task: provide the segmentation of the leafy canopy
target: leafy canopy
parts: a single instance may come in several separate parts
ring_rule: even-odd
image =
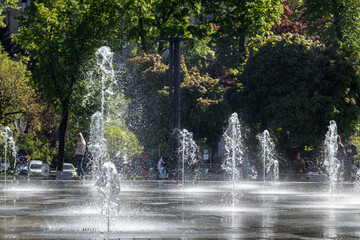
[[[334,44],[346,50],[348,54],[358,61],[360,58],[360,15],[360,1],[356,0],[333,0],[329,1],[325,0],[301,0],[299,6],[301,10],[300,15],[301,19],[307,26],[308,33],[312,36],[319,36],[321,40],[327,43]]]
[[[119,5],[117,1],[103,0],[39,0],[33,2],[26,9],[26,13],[20,17],[20,25],[19,34],[16,35],[15,39],[30,55],[35,60],[34,77],[34,83],[45,90],[46,100],[50,103],[58,107],[73,100],[77,100],[73,93],[74,86],[81,80],[82,65],[94,57],[95,50],[113,38],[117,33],[119,22],[118,11]]]
[[[65,142],[65,136],[69,115],[76,109],[75,105],[80,105],[82,101],[84,88],[82,78],[87,64],[95,55],[95,51],[102,45],[111,45],[117,37],[120,24],[120,18],[119,13],[120,5],[120,1],[115,0],[38,0],[32,2],[26,9],[26,13],[20,17],[20,26],[19,33],[15,37],[16,41],[30,54],[34,61],[34,84],[44,90],[45,100],[61,113],[61,121],[59,127],[59,145],[58,164],[59,170],[61,170],[64,156]]]
[[[348,135],[354,130],[354,124],[358,118],[359,110],[359,84],[354,66],[346,60],[344,54],[317,42],[313,42],[300,35],[285,34],[280,37],[254,38],[248,48],[248,57],[244,69],[239,78],[240,84],[237,92],[233,91],[227,96],[236,103],[237,110],[244,111],[247,121],[254,127],[258,126],[259,130],[269,129],[275,134],[282,147],[297,146],[316,146],[322,143],[325,134],[330,120],[336,120],[340,133]]]
[[[0,6],[4,7],[2,8],[11,9],[19,9],[18,4],[17,6],[18,0],[0,0]],[[4,22],[5,15],[3,14],[1,14],[0,17],[0,28],[2,28],[6,27],[6,24]]]
[[[168,66],[164,64],[163,59],[158,55],[145,55],[136,57],[127,61],[128,78],[124,78],[124,93],[129,102],[128,116],[126,122],[130,129],[137,137],[147,153],[154,150],[157,155],[159,146],[163,153],[167,151],[166,148],[169,130],[169,124],[168,117],[169,105],[168,92],[169,88],[168,71]],[[223,103],[221,100],[222,91],[219,86],[217,80],[205,75],[200,74],[197,69],[192,69],[188,70],[182,59],[181,70],[182,79],[181,88],[181,128],[185,128],[193,132],[195,139],[206,138],[211,143],[217,142],[221,135],[222,125],[226,116],[226,108],[221,107]]]
[[[31,74],[26,68],[26,64],[20,61],[11,60],[8,55],[0,45],[0,125],[12,125],[15,118],[25,117],[29,123],[30,127],[35,130],[41,130],[41,121],[42,115],[46,108],[46,105],[42,103],[39,93],[38,93],[31,87],[29,82]]]
[[[212,38],[217,47],[217,53],[218,61],[229,68],[237,67],[242,60],[243,54],[245,50],[245,42],[247,37],[253,37],[257,35],[264,35],[269,32],[273,25],[280,20],[280,16],[283,12],[282,1],[276,0],[244,0],[240,1],[236,0],[219,1],[215,0],[202,0],[205,15],[202,16],[205,18],[211,16],[209,21],[214,25],[214,31],[212,34]]]

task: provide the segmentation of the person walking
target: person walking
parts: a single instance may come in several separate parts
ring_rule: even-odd
[[[292,164],[292,169],[293,179],[299,181],[302,179],[303,174],[307,173],[306,172],[306,167],[305,163],[301,158],[301,156],[299,152],[296,156],[296,157]]]
[[[73,147],[75,148],[76,160],[77,173],[79,177],[79,179],[82,179],[84,176],[83,164],[86,148],[86,143],[84,138],[81,132],[79,132],[76,136],[77,143],[75,145],[73,142]]]
[[[357,146],[353,144],[353,138],[351,137],[350,136],[348,140],[348,144],[345,148],[346,157],[344,163],[344,180],[346,181],[350,181],[352,177],[352,172],[354,167],[355,157],[358,153],[357,150]]]

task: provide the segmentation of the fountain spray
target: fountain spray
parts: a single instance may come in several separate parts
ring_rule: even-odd
[[[273,168],[274,178],[275,181],[278,181],[279,175],[279,166],[278,161],[274,159],[274,151],[275,145],[267,129],[261,135],[257,135],[260,142],[261,148],[261,156],[263,163],[263,180],[265,183],[266,179],[266,174],[270,172],[271,168]]]
[[[96,53],[97,64],[99,68],[101,76],[100,82],[101,100],[101,107],[100,111],[96,112],[91,118],[90,134],[89,143],[89,150],[93,157],[92,166],[94,175],[97,179],[101,175],[102,167],[105,162],[109,160],[107,152],[108,153],[106,145],[105,133],[104,120],[105,111],[106,95],[113,95],[112,89],[111,87],[114,82],[114,78],[115,74],[113,67],[112,68],[113,55],[109,47],[104,46],[100,48]],[[88,88],[95,87],[97,86],[97,83],[91,82],[88,84]]]
[[[115,73],[112,66],[113,55],[109,47],[104,46],[99,48],[96,54],[97,63],[101,77],[100,79],[101,105],[100,111],[94,113],[91,119],[89,146],[88,148],[92,155],[92,166],[93,174],[96,180],[96,187],[100,196],[100,203],[107,219],[107,237],[109,240],[110,228],[110,218],[113,214],[117,214],[120,206],[119,202],[120,188],[120,178],[114,164],[109,159],[105,136],[105,108],[106,98],[113,95],[112,89],[112,85],[114,82]],[[88,87],[96,87],[98,86],[96,82],[90,82]]]
[[[231,174],[232,178],[232,186],[233,208],[235,204],[235,182],[237,182],[239,178],[239,173],[238,169],[242,163],[244,151],[243,150],[243,146],[241,126],[238,117],[237,113],[233,113],[229,119],[229,125],[223,135],[223,138],[225,142],[225,158],[222,167],[225,171]]]
[[[179,132],[180,142],[179,154],[181,155],[182,161],[182,185],[184,189],[185,183],[185,168],[196,163],[198,159],[197,160],[197,155],[199,152],[199,148],[193,139],[193,134],[185,129]]]
[[[10,147],[13,157],[17,156],[16,155],[16,151],[17,151],[15,142],[13,138],[13,133],[10,129],[10,128],[6,126],[1,128],[1,135],[3,139],[4,145],[4,155],[5,173],[5,190],[6,192],[7,184],[7,168],[10,166],[7,166],[7,158],[8,148]],[[6,201],[5,199],[5,203],[6,205]]]
[[[338,170],[340,166],[340,164],[338,160],[336,155],[338,151],[338,144],[337,140],[338,138],[337,127],[336,122],[332,120],[331,122],[330,120],[330,124],[328,127],[328,131],[325,136],[324,146],[325,148],[325,155],[324,164],[327,170],[329,179],[330,191],[331,199],[332,197],[334,184],[338,179]]]

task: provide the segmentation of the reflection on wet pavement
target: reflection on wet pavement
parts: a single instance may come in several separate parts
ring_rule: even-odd
[[[118,216],[112,217],[110,224],[110,233],[107,233],[107,222],[98,203],[98,194],[92,181],[40,181],[8,182],[5,190],[5,183],[0,181],[0,232],[2,238],[28,239],[103,239],[108,237],[112,239],[141,238],[168,239],[273,239],[360,239],[360,191],[351,184],[338,184],[331,200],[326,185],[321,183],[278,183],[248,182],[240,183],[235,186],[238,205],[232,207],[231,185],[225,182],[198,182],[192,185],[187,183],[184,192],[177,182],[140,181],[122,181],[120,198],[121,210]]]

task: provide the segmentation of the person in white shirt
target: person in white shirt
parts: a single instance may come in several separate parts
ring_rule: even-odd
[[[84,176],[84,172],[83,167],[82,167],[86,149],[86,143],[83,136],[81,132],[76,135],[77,144],[73,144],[74,149],[75,147],[76,161],[77,173],[79,177],[79,179],[82,179]]]
[[[163,178],[167,178],[168,175],[165,167],[165,162],[163,157],[162,156],[158,162],[157,167],[157,168],[160,174],[160,177]]]

